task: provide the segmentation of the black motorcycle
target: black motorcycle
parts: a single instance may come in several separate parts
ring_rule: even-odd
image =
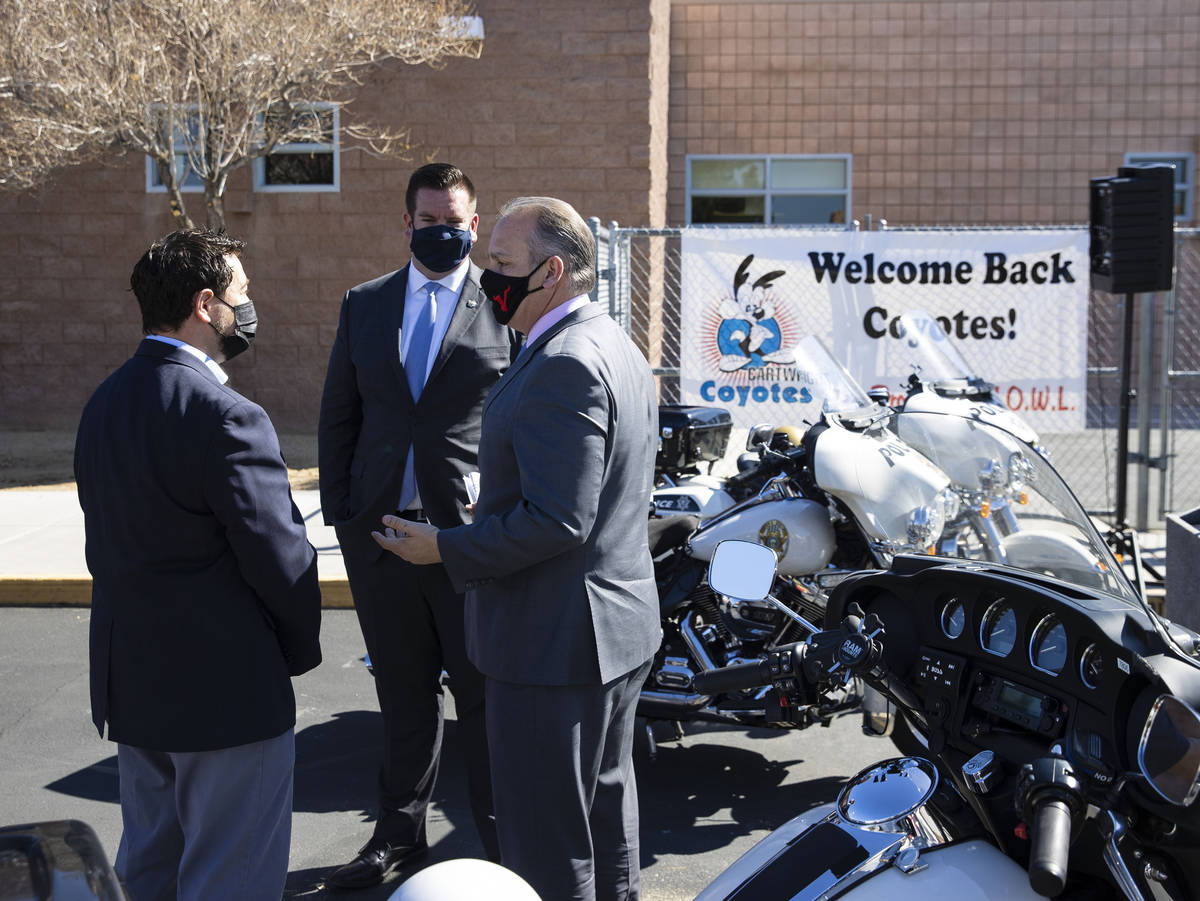
[[[809,705],[843,680],[863,679],[918,722],[929,743],[925,754],[879,762],[851,779],[835,801],[788,821],[739,859],[698,897],[698,901],[770,898],[806,899],[1059,898],[1193,899],[1200,896],[1200,812],[1193,803],[1200,792],[1200,635],[1160,619],[1138,596],[1081,586],[999,565],[903,555],[887,571],[862,573],[844,581],[831,595],[823,631],[772,652],[766,660],[713,671],[696,677],[698,691],[753,691],[767,685],[790,704]],[[714,555],[710,579],[727,596],[765,599],[773,581],[774,555],[761,546],[728,541]]]

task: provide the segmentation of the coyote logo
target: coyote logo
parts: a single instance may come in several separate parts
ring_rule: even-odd
[[[749,285],[749,269],[754,257],[751,253],[740,263],[733,280],[733,292],[721,302],[719,309],[721,319],[717,337],[721,372],[732,372],[747,368],[760,368],[769,364],[786,365],[794,363],[794,357],[790,352],[782,349],[783,334],[775,315],[776,294],[772,289],[773,281],[785,274],[785,270],[773,270],[766,273]]]

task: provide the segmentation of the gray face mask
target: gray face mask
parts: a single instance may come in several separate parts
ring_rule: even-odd
[[[230,360],[249,348],[255,337],[258,322],[253,302],[248,299],[235,307],[220,298],[213,298],[231,309],[235,318],[232,334],[223,334],[210,321],[210,325],[221,339],[221,351],[226,361]]]

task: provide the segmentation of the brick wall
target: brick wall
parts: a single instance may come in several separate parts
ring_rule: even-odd
[[[404,189],[411,169],[429,159],[454,161],[467,171],[479,190],[481,242],[472,256],[485,265],[488,235],[498,206],[517,194],[553,194],[571,202],[586,216],[642,223],[663,218],[666,153],[666,65],[651,69],[652,40],[665,52],[670,0],[547,0],[532,9],[520,0],[481,0],[476,4],[487,34],[480,60],[451,60],[439,70],[394,65],[376,74],[342,117],[369,116],[409,130],[413,146],[409,160],[382,160],[345,149],[341,155],[341,190],[336,193],[254,194],[245,168],[232,175],[227,193],[227,228],[249,243],[244,260],[262,323],[254,348],[228,366],[234,386],[264,405],[281,431],[315,431],[325,366],[342,295],[348,287],[402,265],[408,257],[403,235]],[[0,197],[0,348],[0,424],[7,427],[73,428],[86,398],[104,376],[127,358],[141,335],[136,303],[128,290],[128,271],[150,242],[173,227],[162,194],[145,194],[143,157],[128,157],[110,168],[67,169],[52,187],[33,195]],[[203,219],[200,196],[188,195],[192,217]]]
[[[1200,131],[1200,10],[1194,0],[690,0],[547,0],[534,8],[522,0],[478,0],[487,35],[480,60],[451,60],[440,70],[393,66],[375,75],[343,116],[376,118],[411,129],[411,160],[379,160],[354,151],[342,152],[340,193],[254,194],[247,170],[232,176],[227,201],[228,229],[250,243],[245,260],[263,322],[258,344],[229,367],[236,386],[265,405],[282,431],[314,431],[325,362],[345,288],[403,264],[403,190],[412,167],[430,158],[455,161],[468,171],[480,191],[481,242],[474,259],[485,264],[487,240],[497,206],[518,193],[550,193],[566,198],[584,214],[635,226],[684,223],[685,159],[689,153],[850,153],[853,158],[853,212],[907,224],[1083,222],[1087,215],[1087,178],[1113,173],[1126,152],[1198,152]],[[148,243],[171,227],[163,196],[145,194],[143,159],[130,157],[111,167],[68,170],[51,189],[0,200],[0,347],[0,425],[71,428],[94,385],[126,358],[139,336],[137,308],[126,288],[129,269]]]
[[[785,2],[673,0],[671,30],[670,223],[685,223],[685,154],[766,153],[849,153],[853,155],[853,213],[906,224],[1086,222],[1088,178],[1114,173],[1128,152],[1197,152],[1200,133],[1200,6],[1193,0],[790,0]]]

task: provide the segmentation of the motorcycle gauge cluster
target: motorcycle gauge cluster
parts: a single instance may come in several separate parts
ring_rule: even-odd
[[[956,598],[951,598],[943,607],[941,617],[941,627],[944,634],[951,639],[957,639],[964,633],[966,622],[966,612],[963,602]]]
[[[1058,675],[1066,665],[1068,652],[1066,629],[1057,615],[1050,614],[1041,619],[1035,628],[1030,643],[1030,661],[1034,668],[1052,675]]]
[[[1009,657],[1028,634],[1027,661],[1033,669],[1050,676],[1060,676],[1072,665],[1077,665],[1080,679],[1087,688],[1094,690],[1099,688],[1105,672],[1105,657],[1099,645],[1093,642],[1085,647],[1076,664],[1072,664],[1071,645],[1066,624],[1057,612],[1042,615],[1030,631],[1020,625],[1017,610],[1006,597],[992,597],[986,604],[978,629],[978,644],[985,651],[998,657]],[[939,629],[946,638],[956,642],[966,634],[971,621],[970,600],[953,593],[940,599]]]
[[[1014,610],[1007,600],[1000,598],[992,603],[985,612],[980,629],[980,645],[988,652],[1004,658],[1015,648],[1017,637],[1017,618]]]
[[[1098,688],[1104,672],[1104,657],[1098,646],[1092,642],[1083,652],[1080,663],[1080,678],[1088,688],[1094,689]]]

